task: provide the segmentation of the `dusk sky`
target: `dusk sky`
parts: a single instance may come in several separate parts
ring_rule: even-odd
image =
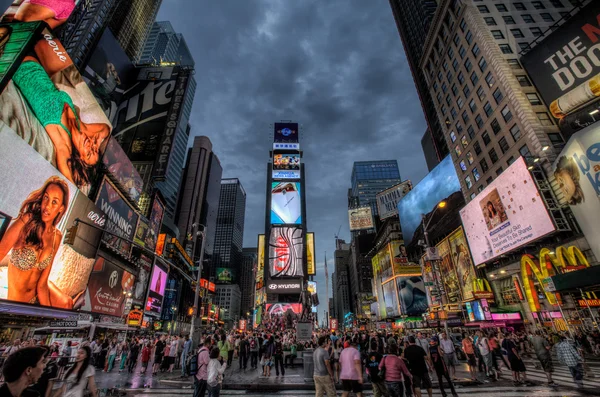
[[[244,247],[256,247],[258,233],[264,233],[266,168],[272,136],[270,124],[281,119],[300,122],[300,139],[306,171],[307,227],[316,234],[317,278],[320,299],[319,318],[325,310],[324,258],[327,253],[330,282],[334,267],[334,236],[341,225],[340,238],[350,241],[347,213],[347,193],[354,161],[397,159],[402,179],[410,179],[416,184],[428,172],[420,144],[426,125],[410,71],[388,1],[307,0],[291,1],[264,0],[203,2],[184,0],[164,0],[157,21],[169,20],[177,32],[183,34],[195,59],[197,88],[191,118],[191,135],[208,135],[223,167],[223,177],[238,177],[247,192]]]

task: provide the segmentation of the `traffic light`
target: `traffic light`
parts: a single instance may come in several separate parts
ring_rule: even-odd
[[[74,225],[69,228],[67,228],[66,233],[64,239],[64,243],[66,244],[73,245],[76,237],[79,225],[79,223],[75,223]]]

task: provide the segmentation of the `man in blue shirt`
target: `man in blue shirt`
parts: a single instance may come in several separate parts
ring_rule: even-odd
[[[186,365],[187,357],[191,350],[192,345],[192,341],[188,338],[190,337],[186,335],[185,340],[183,347],[183,350],[181,356],[181,377],[183,378],[187,376],[187,367]]]

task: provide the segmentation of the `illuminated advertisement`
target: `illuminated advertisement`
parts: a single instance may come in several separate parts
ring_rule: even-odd
[[[274,123],[274,143],[295,143],[299,142],[298,123]]]
[[[82,299],[80,310],[120,317],[124,314],[127,297],[127,293],[132,293],[135,281],[135,276],[108,260],[99,256],[96,260],[86,291]]]
[[[374,228],[373,219],[372,214],[371,207],[364,207],[352,209],[348,211],[349,219],[350,231],[362,230],[366,229],[370,229]]]
[[[400,304],[400,310],[402,315],[409,316],[420,316],[427,311],[428,307],[427,297],[424,284],[423,277],[419,276],[412,276],[410,277],[398,277],[395,279],[397,287]]]
[[[140,215],[134,238],[134,242],[139,245],[143,247],[147,247],[147,240],[149,236],[148,229],[149,229],[148,220],[144,217]]]
[[[37,39],[36,37],[41,33],[44,28],[44,24],[40,22],[22,22],[18,23],[0,23],[0,93],[3,90],[12,75],[16,70],[22,61],[26,53],[30,51],[33,44]]]
[[[266,304],[266,312],[268,316],[280,316],[285,314],[289,310],[296,314],[301,314],[302,310],[302,305],[298,303],[278,303],[274,304]]]
[[[389,255],[389,250],[387,246],[377,253],[378,258],[379,268],[382,279],[384,282],[393,276],[393,272],[391,259]]]
[[[146,255],[142,252],[138,250],[138,256],[134,259],[138,269],[138,273],[134,287],[132,297],[132,302],[134,306],[142,308],[145,304],[144,300],[146,296],[146,290],[148,283],[150,275],[150,270],[152,266],[152,261],[153,259]]]
[[[412,188],[412,183],[408,180],[385,190],[377,194],[376,197],[378,212],[380,219],[382,220],[398,214],[398,203]]]
[[[447,238],[436,245],[439,254],[441,258],[441,262],[439,264],[439,271],[444,289],[448,298],[448,303],[458,303],[461,299],[460,287],[455,267]]]
[[[148,241],[146,245],[150,250],[155,250],[163,219],[164,215],[164,211],[165,207],[162,201],[158,192],[157,192],[154,197],[151,209],[148,233],[149,235],[147,239]]]
[[[103,214],[61,174],[26,142],[0,120],[0,217],[2,225],[0,233],[0,298],[22,303],[30,303],[67,309],[73,309],[73,300],[85,290],[95,257],[99,235],[94,228],[81,224],[75,229],[74,220],[78,217],[83,221],[103,227],[105,219]],[[65,238],[67,234],[73,237],[72,245],[68,244]],[[71,211],[76,211],[74,215],[70,215]]]
[[[265,235],[261,234],[258,237],[258,244],[257,265],[255,281],[257,283],[262,282],[264,278],[265,251]]]
[[[20,64],[0,96],[1,120],[51,164],[69,181],[87,195],[96,181],[98,166],[112,130],[112,126],[62,45],[50,30],[46,29],[40,34],[36,35],[37,40],[30,55]],[[14,1],[3,17],[3,21],[12,21],[8,26],[18,22],[44,20],[53,30],[65,22],[75,6],[75,1],[61,2],[59,19],[51,16],[56,14],[55,8],[47,2]],[[62,104],[52,113],[48,104]],[[4,28],[4,41],[10,35]],[[3,39],[0,31],[0,47]]]
[[[269,257],[270,273],[271,277],[292,276],[304,276],[303,265],[303,253],[304,249],[303,240],[303,229],[296,227],[276,227],[271,228],[269,244]]]
[[[409,192],[398,202],[398,210],[403,238],[407,246],[412,245],[415,231],[422,222],[422,215],[434,211],[438,203],[449,197],[456,192],[461,192],[460,184],[451,157],[447,156]]]
[[[229,283],[233,282],[234,277],[233,273],[233,269],[229,268],[216,268],[216,282],[219,283]]]
[[[459,283],[462,289],[463,296],[463,300],[470,300],[474,298],[473,291],[473,283],[476,278],[475,271],[462,226],[448,237],[448,241],[452,258],[458,274]]]
[[[271,212],[270,216],[271,220],[271,224],[277,225],[284,224],[302,224],[301,207],[300,182],[273,182],[271,190]]]
[[[155,263],[152,270],[149,287],[148,288],[148,295],[145,307],[145,311],[156,316],[160,316],[164,295],[165,297],[165,292],[167,280],[167,270],[162,265]]]
[[[273,143],[273,151],[281,151],[279,150],[288,151],[290,150],[295,151],[299,151],[300,149],[300,144],[298,143]]]
[[[273,171],[272,178],[276,180],[279,179],[300,179],[300,153],[296,154],[273,154]]]
[[[394,276],[415,274],[420,275],[421,273],[421,269],[419,265],[415,263],[409,262],[407,256],[406,249],[402,240],[398,240],[394,241],[391,241],[388,245],[391,261],[393,274]]]
[[[460,213],[475,265],[481,264],[524,245],[530,243],[555,230],[554,226],[542,199],[530,174],[524,159],[520,157],[508,168],[462,209]]]
[[[423,280],[427,295],[428,303],[429,306],[439,306],[441,302],[439,292],[437,288],[434,276],[433,267],[431,261],[422,261],[423,266]]]
[[[387,317],[395,317],[400,315],[398,304],[397,288],[395,280],[392,280],[382,285],[384,302],[386,310]]]
[[[600,220],[600,202],[598,198],[600,194],[600,158],[598,149],[600,145],[600,126],[596,124],[580,131],[571,137],[553,165],[555,179],[559,187],[556,195],[563,205],[569,205],[596,258],[600,258],[600,231],[598,227]]]
[[[307,275],[315,275],[316,273],[315,250],[314,233],[310,232],[306,234],[306,244],[307,266]]]
[[[142,192],[143,186],[143,181],[139,174],[115,138],[111,137],[106,148],[102,161],[108,172],[117,182],[120,185],[121,191],[127,192],[130,199],[137,202]]]

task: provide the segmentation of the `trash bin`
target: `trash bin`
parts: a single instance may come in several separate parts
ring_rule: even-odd
[[[307,382],[313,382],[314,363],[313,362],[313,352],[314,350],[312,348],[304,349],[303,356],[304,381]]]

